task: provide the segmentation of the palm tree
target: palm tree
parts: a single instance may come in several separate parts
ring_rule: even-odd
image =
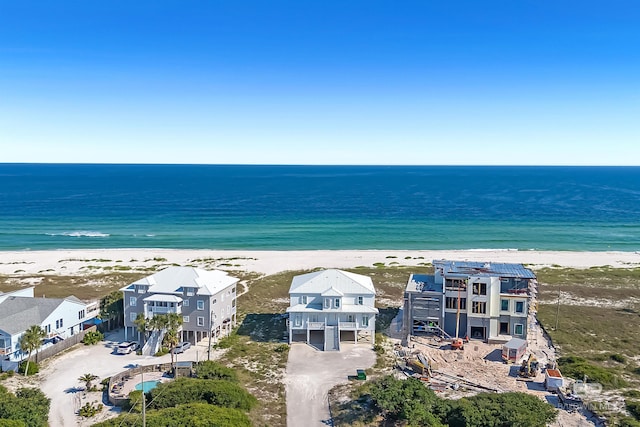
[[[28,356],[26,365],[25,370],[25,376],[27,376],[29,369],[29,365],[31,354],[36,349],[36,361],[37,359],[37,352],[41,345],[42,340],[46,337],[46,332],[38,325],[33,325],[28,328],[22,336],[19,341],[20,348],[24,351],[28,351]]]
[[[152,323],[152,319],[147,319],[143,313],[138,313],[137,317],[133,322],[137,329],[139,333],[142,332],[143,338],[143,348],[146,343],[147,335],[147,331],[151,330]]]
[[[180,342],[180,338],[179,331],[182,325],[183,321],[182,317],[176,313],[168,313],[165,317],[167,332],[164,340],[169,347],[171,354],[171,359],[172,369],[174,366],[174,353],[173,351],[176,345]]]
[[[83,382],[84,382],[86,387],[86,391],[90,391],[92,387],[92,381],[93,381],[99,378],[97,376],[90,373],[87,373],[78,378],[78,381]]]
[[[172,329],[168,329],[164,337],[163,342],[170,350],[171,358],[171,362],[172,370],[174,367],[174,359],[175,355],[173,350],[177,345],[179,343],[179,339],[177,331]]]

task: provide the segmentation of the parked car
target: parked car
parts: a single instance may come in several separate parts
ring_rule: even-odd
[[[119,354],[128,354],[138,349],[139,345],[135,342],[124,342],[118,345],[117,352]]]
[[[179,343],[172,351],[174,354],[184,353],[183,352],[191,347],[191,343],[189,342],[183,342]]]

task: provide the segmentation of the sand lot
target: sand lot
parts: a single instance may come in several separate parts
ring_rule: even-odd
[[[357,369],[365,369],[373,366],[376,360],[376,355],[369,344],[347,344],[341,343],[341,352],[324,352],[302,343],[296,343],[291,346],[286,371],[287,426],[304,426],[311,427],[332,425],[330,417],[328,402],[328,392],[333,386],[348,381],[348,375],[355,375]]]

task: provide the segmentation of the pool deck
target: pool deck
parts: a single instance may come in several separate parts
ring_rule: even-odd
[[[112,392],[117,396],[127,397],[131,391],[135,390],[135,386],[143,381],[143,376],[145,382],[150,381],[154,381],[167,382],[173,379],[172,377],[168,376],[163,372],[148,372],[143,375],[141,374],[137,374],[130,377],[125,377],[124,381],[120,383],[113,386]]]

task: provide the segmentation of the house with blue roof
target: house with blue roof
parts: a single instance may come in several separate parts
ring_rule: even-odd
[[[404,293],[404,331],[407,336],[425,333],[434,333],[451,337],[478,339],[492,343],[505,342],[514,337],[526,339],[531,296],[537,284],[535,273],[520,264],[441,260],[433,260],[434,275],[411,275]]]

